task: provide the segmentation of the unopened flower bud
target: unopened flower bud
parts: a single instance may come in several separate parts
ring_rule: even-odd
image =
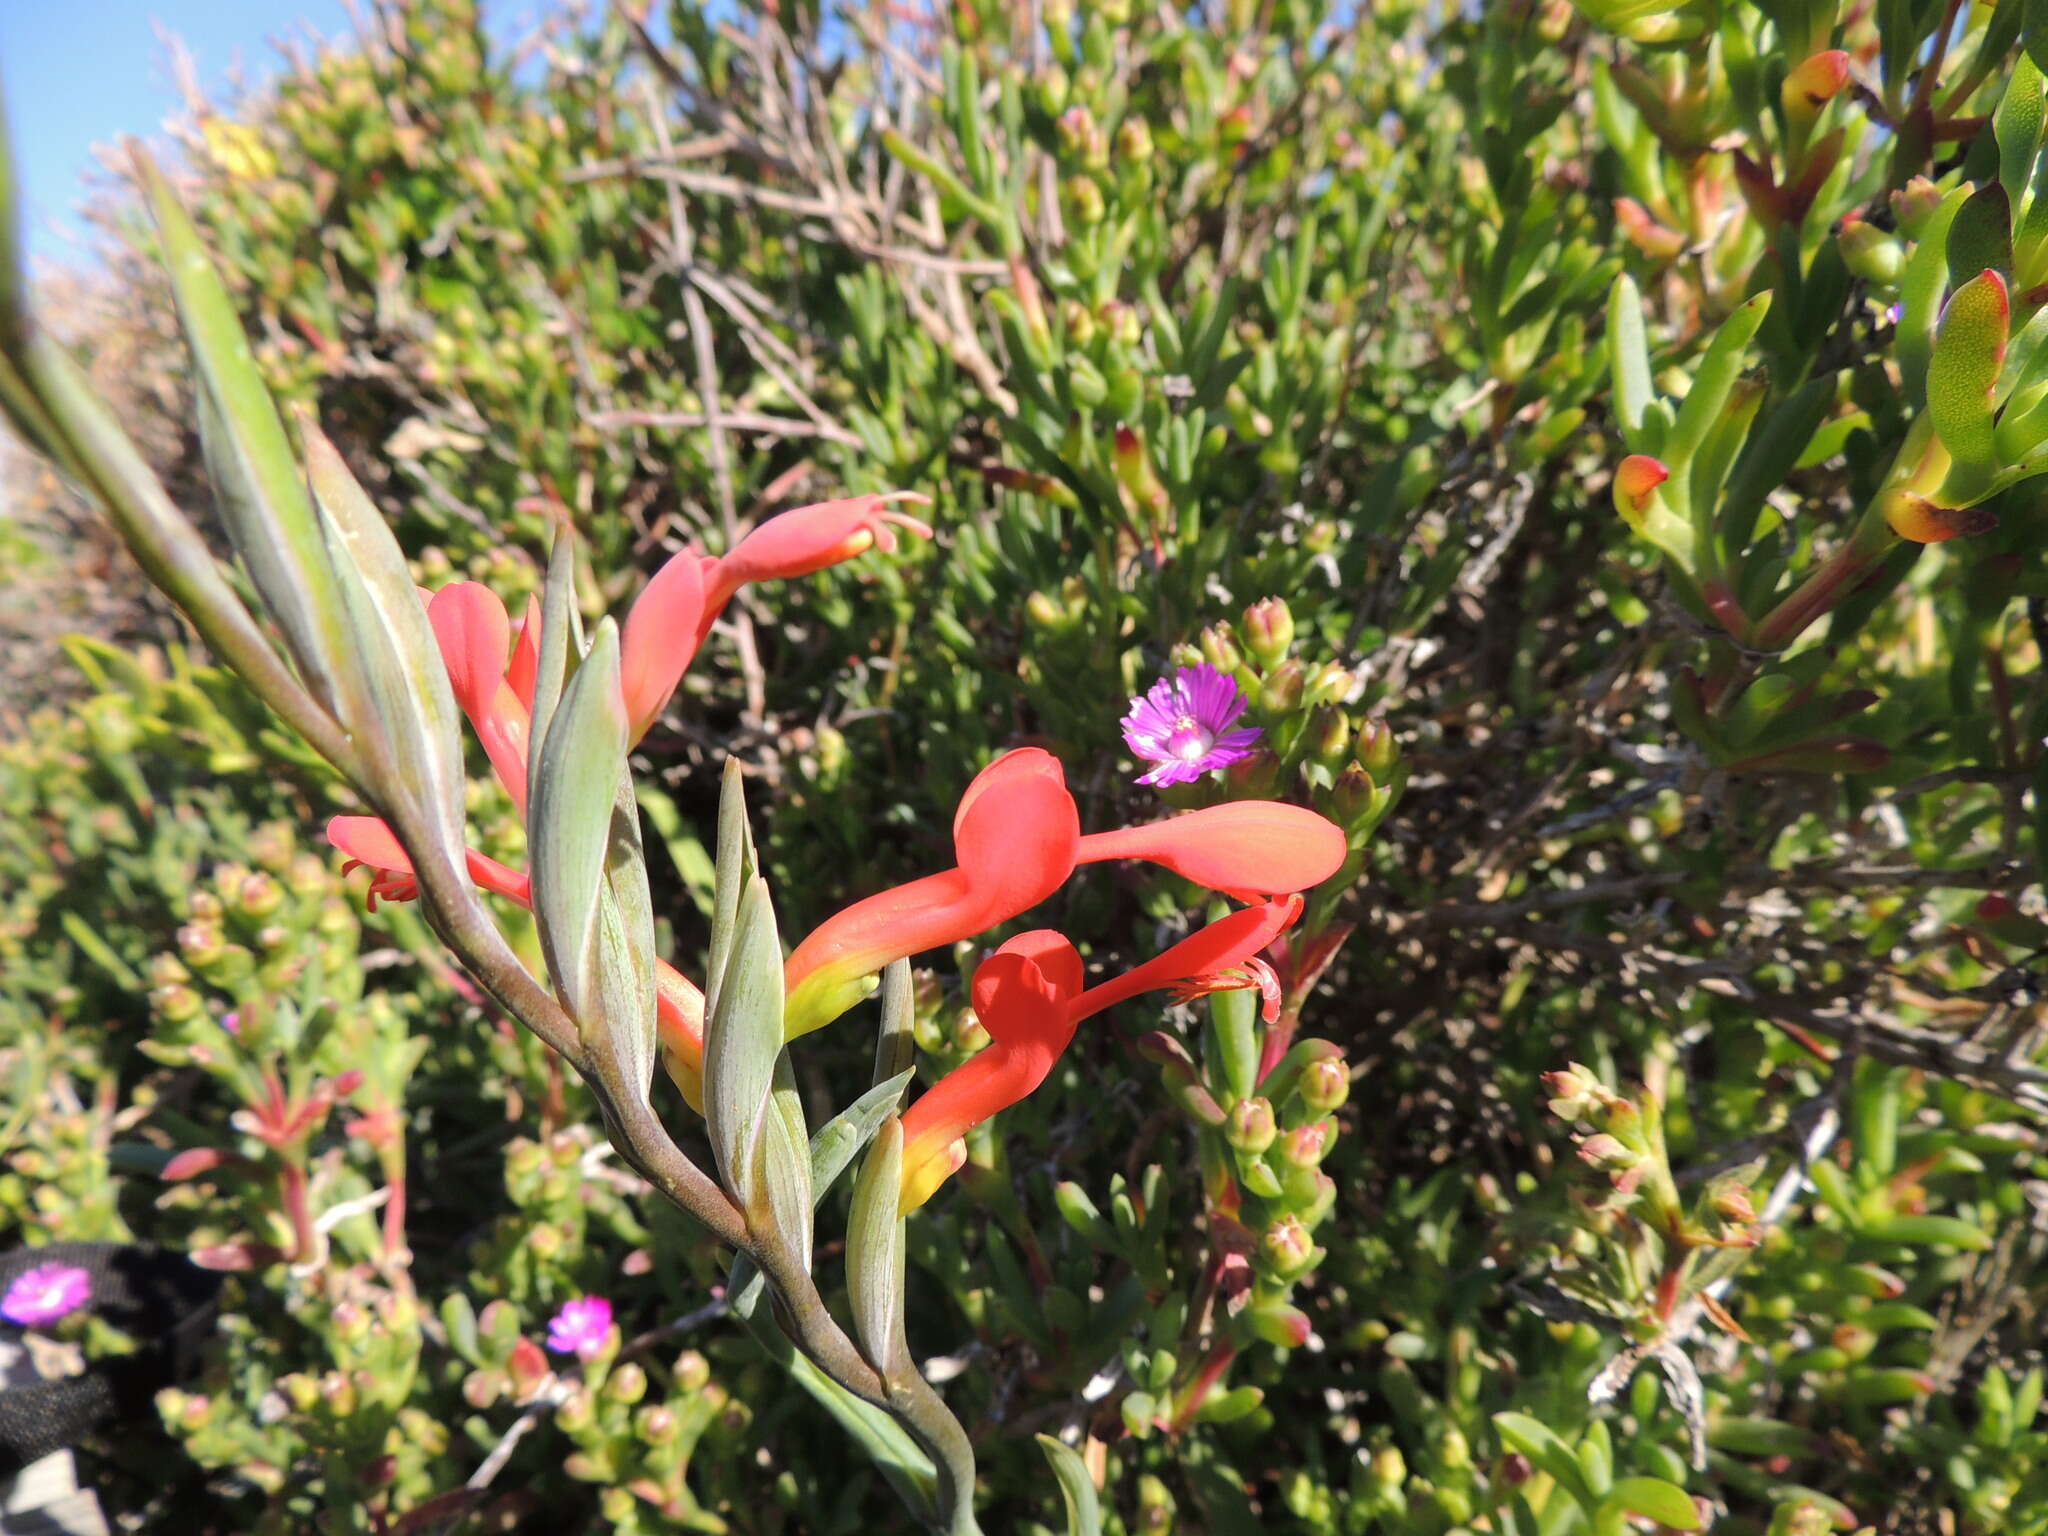
[[[1470,1446],[1465,1436],[1455,1427],[1446,1427],[1438,1440],[1436,1448],[1438,1465],[1448,1470],[1461,1470],[1471,1465]]]
[[[1638,530],[1643,526],[1658,489],[1670,476],[1669,469],[1660,460],[1647,455],[1633,454],[1624,458],[1614,473],[1612,491],[1615,506],[1629,524]]]
[[[1062,307],[1061,313],[1068,343],[1074,347],[1087,348],[1093,341],[1097,333],[1098,323],[1094,311],[1078,300],[1068,300]]]
[[[1268,672],[1260,692],[1259,707],[1270,713],[1285,713],[1294,710],[1301,702],[1304,685],[1304,670],[1299,660],[1290,659]]]
[[[1204,628],[1200,636],[1200,650],[1202,659],[1217,670],[1228,673],[1234,672],[1243,660],[1228,623],[1215,623]]]
[[[359,1402],[359,1396],[353,1382],[341,1372],[329,1371],[320,1381],[320,1397],[329,1412],[337,1418],[344,1419],[351,1417],[355,1412]]]
[[[195,921],[179,927],[176,937],[183,959],[192,966],[204,969],[216,963],[225,953],[225,939],[219,928],[210,922]]]
[[[1550,1097],[1548,1108],[1563,1121],[1572,1122],[1586,1119],[1614,1098],[1590,1069],[1572,1062],[1566,1069],[1542,1074],[1541,1080]]]
[[[1315,1263],[1317,1252],[1311,1234],[1297,1217],[1287,1213],[1266,1229],[1261,1239],[1261,1255],[1274,1274],[1284,1280],[1296,1278]]]
[[[1119,125],[1116,136],[1117,152],[1124,163],[1135,166],[1148,165],[1154,154],[1155,146],[1147,121],[1137,117],[1128,117]]]
[[[704,1356],[695,1350],[684,1350],[675,1360],[672,1371],[676,1387],[682,1392],[692,1394],[702,1391],[710,1379],[710,1368]]]
[[[294,1409],[301,1414],[310,1413],[318,1403],[320,1395],[319,1384],[309,1375],[302,1372],[293,1372],[279,1379],[277,1386]]]
[[[1262,599],[1248,606],[1241,617],[1246,646],[1263,668],[1269,670],[1279,665],[1291,647],[1295,633],[1291,610],[1285,599],[1277,596]]]
[[[1251,1154],[1263,1153],[1276,1139],[1277,1129],[1272,1106],[1266,1098],[1256,1096],[1240,1100],[1230,1110],[1226,1128],[1226,1136],[1232,1146],[1241,1151]]]
[[[174,956],[166,952],[154,956],[149,963],[148,974],[152,986],[162,988],[169,987],[189,981],[192,973]]]
[[[1597,1133],[1580,1140],[1577,1147],[1577,1156],[1590,1167],[1602,1172],[1624,1172],[1644,1162],[1644,1154],[1628,1147],[1611,1134]]]
[[[1078,159],[1086,170],[1099,170],[1105,168],[1109,161],[1107,141],[1098,123],[1085,105],[1075,105],[1059,116],[1056,126],[1060,147],[1063,153]]]
[[[1911,241],[1921,237],[1927,222],[1942,203],[1944,195],[1934,183],[1924,176],[1916,175],[1904,187],[1891,192],[1890,199],[1895,221],[1901,234]]]
[[[653,1446],[665,1445],[676,1438],[679,1426],[675,1413],[663,1404],[652,1404],[642,1408],[635,1417],[636,1432],[643,1443]]]
[[[1398,1447],[1389,1445],[1376,1452],[1372,1459],[1372,1478],[1383,1492],[1394,1492],[1400,1490],[1407,1480],[1408,1473],[1403,1455]]]
[[[368,1338],[372,1320],[362,1308],[351,1302],[344,1301],[334,1306],[329,1314],[332,1331],[335,1338],[344,1343],[357,1344]]]
[[[629,1361],[617,1366],[604,1382],[604,1394],[609,1401],[625,1406],[637,1404],[645,1395],[648,1383],[644,1370],[636,1363]]]
[[[1333,769],[1343,762],[1351,740],[1351,726],[1347,715],[1340,708],[1325,704],[1317,707],[1310,721],[1308,736],[1311,753],[1318,762]]]
[[[1851,214],[1845,219],[1836,236],[1837,246],[1844,264],[1852,274],[1880,287],[1890,288],[1898,282],[1905,267],[1905,249],[1896,237]]]
[[[1292,1129],[1279,1138],[1279,1156],[1288,1166],[1299,1169],[1311,1169],[1319,1165],[1334,1143],[1336,1132],[1335,1121],[1325,1118]]]
[[[1092,178],[1085,175],[1076,175],[1068,178],[1064,184],[1064,202],[1075,224],[1084,227],[1091,227],[1101,222],[1106,213],[1106,204],[1101,189]]]
[[[283,904],[284,894],[277,882],[268,874],[256,873],[248,875],[239,882],[235,892],[236,904],[240,915],[251,920],[261,920],[274,914]]]
[[[1849,80],[1850,66],[1849,56],[1843,50],[1827,50],[1810,56],[1788,73],[1781,90],[1781,101],[1789,122],[1808,127]]]
[[[1334,817],[1344,827],[1351,829],[1359,827],[1373,811],[1377,793],[1373,780],[1355,760],[1337,778],[1331,792]]]
[[[1328,1115],[1347,1101],[1349,1089],[1349,1071],[1342,1057],[1317,1059],[1303,1069],[1299,1084],[1299,1091],[1303,1101],[1311,1111],[1319,1115]]]
[[[563,1248],[563,1238],[559,1228],[547,1223],[542,1223],[535,1226],[527,1236],[527,1245],[531,1253],[544,1263],[558,1257]]]
[[[1342,703],[1350,694],[1357,681],[1352,672],[1334,662],[1325,662],[1315,670],[1305,685],[1304,701],[1312,706],[1328,703]]]
[[[202,1013],[204,1009],[203,998],[193,989],[183,984],[157,988],[151,995],[156,1014],[165,1022],[175,1024],[186,1022]]]
[[[559,1426],[568,1433],[574,1434],[588,1428],[595,1420],[595,1405],[593,1396],[587,1387],[578,1387],[563,1400],[556,1412],[556,1420]]]

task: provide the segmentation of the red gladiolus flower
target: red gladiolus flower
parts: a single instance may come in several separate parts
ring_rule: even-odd
[[[520,662],[527,689],[524,699],[510,683],[507,658],[512,646],[509,620],[503,604],[490,589],[476,582],[459,582],[438,590],[429,601],[428,612],[456,699],[484,747],[494,771],[524,817],[527,793],[527,760],[533,663]],[[528,621],[521,636],[522,651],[530,635],[537,648],[537,627]]]
[[[666,706],[697,651],[704,617],[703,556],[688,548],[665,563],[634,601],[621,634],[621,679],[629,723],[629,739],[637,742]]]
[[[361,816],[336,816],[327,824],[327,841],[349,857],[342,870],[344,875],[359,865],[373,871],[369,905],[373,911],[378,900],[407,901],[418,897],[418,887],[413,863],[391,829],[381,818]],[[479,887],[530,907],[530,878],[475,850],[465,849],[468,871]]]
[[[957,867],[869,897],[830,918],[799,945],[786,964],[785,1029],[790,1039],[823,1026],[868,995],[871,977],[894,960],[969,938],[1022,913],[1050,896],[1071,874],[1079,844],[1078,815],[1058,761],[1041,749],[1025,748],[1003,755],[977,776],[960,800],[953,825]]]
[[[976,970],[972,985],[973,1008],[993,1043],[929,1089],[903,1117],[903,1212],[921,1205],[965,1161],[964,1134],[990,1116],[1015,1103],[1041,1085],[1081,1021],[1145,990],[1181,985],[1209,991],[1208,979],[1237,972],[1295,920],[1304,905],[1299,895],[1236,911],[1175,945],[1151,961],[1094,988],[1082,990],[1083,965],[1071,942],[1054,930],[1035,930],[1008,941]]]
[[[1306,890],[1331,877],[1342,865],[1349,851],[1344,831],[1317,813],[1291,804],[1238,800],[1151,823],[1082,837],[1077,863],[1086,864],[1108,859],[1135,858],[1162,864],[1198,884],[1247,902],[1259,897]]]
[[[804,576],[847,560],[876,547],[888,553],[896,547],[895,525],[930,540],[933,529],[917,517],[888,508],[887,503],[898,500],[930,505],[930,498],[916,492],[896,491],[834,500],[788,511],[762,522],[723,557],[703,561],[704,602],[698,630],[699,642],[738,587],[748,582]]]

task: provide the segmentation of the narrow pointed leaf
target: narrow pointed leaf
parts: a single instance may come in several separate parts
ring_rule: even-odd
[[[581,652],[574,642],[571,619],[575,609],[575,556],[573,536],[565,526],[557,529],[543,591],[540,640],[528,738],[528,802],[531,806],[537,798],[546,738],[570,670],[571,651]]]
[[[1606,336],[1614,389],[1615,406],[1627,445],[1634,451],[1656,453],[1658,445],[1641,441],[1645,409],[1654,397],[1640,295],[1635,283],[1625,273],[1615,279],[1608,303]]]
[[[846,1239],[847,1283],[857,1336],[870,1362],[885,1376],[910,1367],[903,1321],[904,1296],[905,1224],[900,1211],[903,1138],[901,1119],[891,1114],[878,1130],[856,1180]]]
[[[608,618],[598,629],[590,653],[566,687],[541,756],[542,766],[532,801],[530,830],[534,911],[549,969],[567,1011],[582,1027],[596,1024],[603,1016],[599,982],[599,909],[606,892],[606,865],[611,846],[617,786],[624,767],[627,725],[619,684],[617,629]]]
[[[1917,406],[1925,402],[1926,372],[1948,277],[1946,250],[1950,227],[1970,194],[1966,187],[1951,191],[1924,225],[1921,238],[1908,258],[1900,285],[1900,316],[1896,327],[1895,348],[1908,396]]]
[[[1724,411],[1742,371],[1746,350],[1769,311],[1772,295],[1767,290],[1745,301],[1722,323],[1696,369],[1692,385],[1681,404],[1676,421],[1661,456],[1676,473],[1688,464]]]
[[[1082,1457],[1074,1450],[1052,1436],[1041,1434],[1035,1437],[1051,1465],[1060,1488],[1066,1512],[1067,1536],[1101,1536],[1102,1526],[1099,1497]]]
[[[255,363],[237,313],[188,216],[153,163],[139,154],[137,162],[157,228],[176,304],[197,373],[201,435],[209,472],[231,539],[315,697],[334,708],[334,671],[346,662],[350,642],[345,615],[330,574],[325,537],[275,405]]]
[[[2022,54],[2014,68],[1994,117],[1994,131],[1999,150],[1999,179],[2011,208],[2018,208],[2031,178],[2034,161],[2041,145],[2044,122],[2044,75],[2029,56]]]
[[[707,1016],[716,1010],[721,981],[732,946],[740,901],[755,873],[756,861],[745,809],[743,776],[737,759],[728,759],[723,770],[715,858],[715,890],[707,972]]]
[[[717,982],[716,1004],[707,1011],[705,1038],[705,1098],[707,1127],[721,1175],[752,1221],[762,1211],[763,1175],[759,1160],[761,1136],[783,1038],[782,956],[766,882],[757,876],[748,883],[735,917],[729,955]]]
[[[380,729],[409,788],[416,785],[448,868],[464,870],[463,833],[466,783],[461,744],[461,719],[435,637],[402,552],[387,523],[318,427],[308,418],[300,422],[309,484],[329,542],[331,561],[347,606],[359,665],[343,672],[344,691],[361,701],[344,712],[343,723],[354,733]]]
[[[759,1156],[763,1209],[776,1234],[805,1270],[811,1267],[814,1195],[811,1175],[813,1164],[809,1135],[788,1052],[784,1049],[776,1058],[769,1105],[762,1125]]]
[[[855,1156],[870,1142],[884,1122],[899,1110],[902,1094],[914,1075],[914,1068],[908,1067],[894,1076],[875,1085],[818,1131],[810,1140],[811,1176],[814,1203],[821,1199]]]
[[[873,1078],[878,1085],[886,1081],[900,1081],[913,1066],[915,1054],[914,1023],[914,987],[908,958],[899,958],[884,969],[880,991],[881,1016]]]

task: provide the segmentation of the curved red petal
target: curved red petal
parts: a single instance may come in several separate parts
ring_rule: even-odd
[[[1092,863],[1107,859],[1138,858],[1161,864],[1197,883],[1243,900],[1310,889],[1336,873],[1349,854],[1344,830],[1312,810],[1277,802],[1239,800],[1144,825],[1081,837],[1076,863]]]
[[[667,561],[644,588],[628,614],[621,636],[621,682],[633,740],[639,739],[661,713],[694,657],[698,645],[704,602],[702,556],[688,548]]]
[[[325,834],[330,844],[353,860],[375,870],[414,873],[412,862],[389,825],[380,818],[365,816],[334,816],[327,825]]]
[[[1141,992],[1170,986],[1180,980],[1239,967],[1263,950],[1298,917],[1305,903],[1296,894],[1235,911],[1182,940],[1149,962],[1081,994],[1071,1006],[1076,1022]]]
[[[494,706],[500,685],[504,683],[511,640],[509,619],[502,603],[492,590],[477,582],[458,582],[437,591],[429,603],[428,614],[458,702],[472,722],[488,715]]]

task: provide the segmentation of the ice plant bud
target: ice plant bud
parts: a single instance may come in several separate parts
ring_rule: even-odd
[[[1891,193],[1890,198],[1895,221],[1902,235],[1911,240],[1919,239],[1927,222],[1943,202],[1943,192],[1925,176],[1916,175],[1904,187]]]
[[[664,1405],[655,1404],[642,1408],[635,1417],[635,1430],[642,1442],[651,1446],[663,1446],[676,1439],[679,1426],[675,1413]]]
[[[1292,712],[1302,699],[1304,680],[1304,669],[1299,659],[1290,659],[1268,672],[1261,690],[1260,701],[1263,710],[1275,714]]]
[[[1588,1166],[1602,1172],[1624,1172],[1644,1162],[1644,1154],[1626,1146],[1614,1136],[1603,1132],[1582,1138],[1578,1143],[1577,1154]]]
[[[603,1392],[609,1401],[624,1406],[638,1404],[645,1395],[648,1383],[643,1369],[636,1363],[628,1361],[615,1368],[606,1379]]]
[[[1318,762],[1333,769],[1344,760],[1351,738],[1350,718],[1340,709],[1326,704],[1317,707],[1310,721],[1308,736],[1312,754]]]
[[[1033,591],[1027,599],[1025,605],[1027,617],[1038,627],[1049,629],[1059,627],[1067,621],[1062,607],[1043,591]]]
[[[1551,1112],[1568,1123],[1588,1119],[1596,1109],[1606,1107],[1616,1100],[1590,1069],[1573,1062],[1566,1069],[1542,1074],[1541,1080],[1551,1096],[1548,1105]]]
[[[1246,644],[1263,669],[1271,669],[1284,660],[1294,638],[1294,625],[1289,606],[1284,598],[1275,596],[1260,600],[1247,607],[1242,617],[1242,627]]]
[[[1347,669],[1334,662],[1324,662],[1309,679],[1304,691],[1304,702],[1312,706],[1330,702],[1342,702],[1350,693],[1356,682],[1354,675]]]
[[[1263,1097],[1256,1096],[1238,1101],[1230,1111],[1225,1133],[1231,1145],[1240,1151],[1254,1155],[1264,1152],[1273,1142],[1278,1132],[1271,1103]]]
[[[1298,1090],[1305,1105],[1317,1115],[1328,1115],[1347,1101],[1349,1089],[1349,1071],[1342,1056],[1317,1059],[1303,1069]]]
[[[1154,154],[1154,142],[1147,122],[1142,118],[1128,117],[1119,125],[1116,136],[1118,154],[1126,165],[1139,166],[1148,165]]]
[[[1635,454],[1626,457],[1616,469],[1613,479],[1613,494],[1616,507],[1633,528],[1640,529],[1659,486],[1669,479],[1670,470],[1659,460],[1646,455]]]
[[[1200,656],[1212,669],[1224,673],[1233,673],[1243,662],[1243,657],[1238,648],[1230,627],[1227,623],[1216,623],[1204,628],[1200,636]]]
[[[1849,80],[1850,61],[1847,53],[1841,50],[1828,50],[1812,55],[1789,72],[1782,86],[1781,99],[1788,121],[1798,127],[1808,127]]]
[[[1288,1214],[1282,1216],[1266,1230],[1261,1239],[1261,1254],[1272,1271],[1283,1280],[1296,1278],[1313,1265],[1319,1255],[1311,1235],[1298,1217]]]
[[[1065,181],[1063,202],[1070,212],[1075,223],[1084,227],[1091,227],[1101,222],[1106,212],[1105,199],[1100,188],[1092,178],[1086,175],[1074,175]]]
[[[1331,807],[1340,823],[1353,830],[1362,826],[1375,809],[1376,794],[1374,781],[1355,760],[1337,778],[1331,792]]]
[[[1845,266],[1856,276],[1881,287],[1889,287],[1897,283],[1904,269],[1906,252],[1896,238],[1852,214],[1845,218],[1837,234],[1837,245]]]
[[[1279,1153],[1283,1162],[1295,1169],[1310,1169],[1318,1167],[1335,1141],[1335,1122],[1326,1118],[1288,1130],[1279,1140]]]
[[[1267,800],[1276,792],[1279,779],[1280,759],[1272,752],[1262,746],[1226,770],[1226,781],[1234,797],[1247,800]]]

